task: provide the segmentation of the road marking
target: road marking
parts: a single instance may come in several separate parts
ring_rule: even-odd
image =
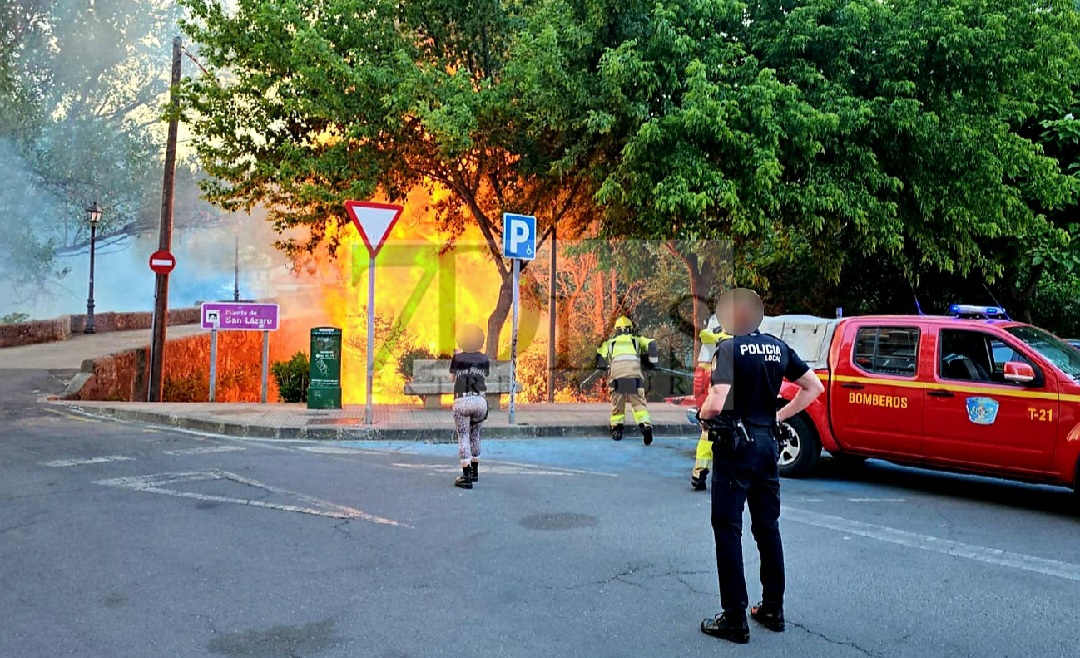
[[[482,469],[485,474],[543,475],[551,475],[568,476],[579,474],[570,471],[558,470],[547,470],[540,467],[529,467],[494,465],[486,463],[482,465]],[[392,463],[394,467],[429,471],[433,474],[456,473],[460,474],[461,466],[438,464],[439,465],[424,464]]]
[[[237,446],[210,446],[206,447],[200,447],[168,451],[164,451],[164,454],[177,456],[186,455],[194,455],[212,453],[221,453],[241,451],[247,450],[245,447]]]
[[[785,520],[837,531],[850,535],[862,536],[880,541],[990,564],[1018,569],[1080,582],[1080,565],[933,537],[887,527],[809,511],[786,507],[781,514]]]
[[[354,508],[337,504],[300,493],[272,486],[220,470],[173,473],[162,473],[153,475],[115,478],[95,481],[95,484],[205,501],[220,502],[300,513],[330,518],[362,520],[382,525],[401,527],[412,527],[390,519],[370,514]],[[283,496],[293,497],[302,502],[305,506],[283,504],[169,489],[162,487],[177,484],[212,481],[227,480]]]
[[[333,454],[337,455],[344,454],[356,454],[368,452],[362,449],[330,446],[311,446],[309,447],[298,447],[297,450],[313,453],[322,454]]]
[[[888,503],[900,503],[907,502],[906,499],[900,498],[848,498],[848,502],[863,503],[885,502]]]
[[[45,407],[44,410],[67,419],[82,422],[100,423],[102,421],[95,418],[85,417],[69,413],[56,409]]]
[[[41,465],[56,468],[62,468],[85,465],[104,463],[128,461],[134,461],[134,458],[123,456],[104,456],[91,458],[58,460],[47,462],[42,462]]]

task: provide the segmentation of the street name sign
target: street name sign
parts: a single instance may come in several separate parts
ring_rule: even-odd
[[[202,308],[202,328],[207,329],[225,331],[276,331],[279,327],[279,306],[275,304],[241,303],[232,302],[222,302],[218,303],[203,303]]]

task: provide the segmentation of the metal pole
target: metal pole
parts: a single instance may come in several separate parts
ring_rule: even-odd
[[[261,403],[267,403],[268,393],[269,361],[269,331],[263,330],[263,337],[262,364],[261,395]]]
[[[173,43],[170,97],[170,117],[166,149],[160,217],[159,251],[171,251],[173,223],[173,199],[177,136],[179,113],[179,86],[182,72],[181,59],[181,38],[177,36]],[[168,291],[169,273],[156,274],[155,305],[152,334],[150,376],[147,399],[151,402],[160,402],[162,395],[164,353],[167,336],[168,315]]]
[[[509,414],[509,425],[515,425],[516,411],[516,367],[518,334],[519,290],[520,260],[513,258],[513,287],[512,306],[513,312],[512,319],[510,381]]]
[[[234,251],[234,302],[240,302],[239,279],[239,235],[235,236]]]
[[[96,222],[91,221],[90,250],[89,277],[89,286],[87,306],[87,316],[84,331],[85,334],[95,334],[95,328],[94,307],[95,309],[94,294],[95,251],[96,241]]]
[[[554,395],[556,371],[556,288],[557,266],[557,240],[556,229],[553,225],[551,235],[551,249],[549,295],[549,331],[548,362],[547,403],[554,403]]]
[[[210,370],[209,393],[209,402],[216,402],[216,387],[217,365],[217,347],[218,333],[217,329],[211,329],[211,336]]]
[[[366,359],[367,363],[366,382],[365,424],[371,425],[373,414],[373,383],[375,328],[375,256],[369,252],[368,283],[368,296],[367,349]]]

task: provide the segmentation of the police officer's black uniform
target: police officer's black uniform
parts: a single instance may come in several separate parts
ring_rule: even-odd
[[[763,602],[752,611],[754,618],[773,630],[783,630],[782,608],[785,585],[783,549],[778,524],[780,510],[777,429],[775,425],[778,393],[783,379],[796,381],[810,369],[788,345],[774,336],[755,332],[719,343],[711,383],[732,385],[718,423],[728,431],[710,432],[715,437],[712,491],[712,518],[723,615],[702,623],[703,632],[741,643],[749,640],[749,631],[746,621],[747,593],[744,573],[741,536],[744,504],[749,506],[753,533],[760,555]]]

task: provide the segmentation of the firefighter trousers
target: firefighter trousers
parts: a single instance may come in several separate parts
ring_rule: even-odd
[[[648,411],[642,379],[638,378],[620,378],[611,381],[611,393],[612,411],[610,421],[612,427],[625,425],[626,405],[630,405],[632,410],[634,423],[640,425],[651,425],[651,417]]]
[[[700,478],[704,472],[712,469],[713,457],[713,450],[712,443],[708,438],[708,432],[702,430],[696,449],[695,463],[692,473],[694,479]],[[712,371],[711,364],[699,364],[694,374],[693,391],[696,408],[700,410],[708,394],[711,384],[711,377]]]

